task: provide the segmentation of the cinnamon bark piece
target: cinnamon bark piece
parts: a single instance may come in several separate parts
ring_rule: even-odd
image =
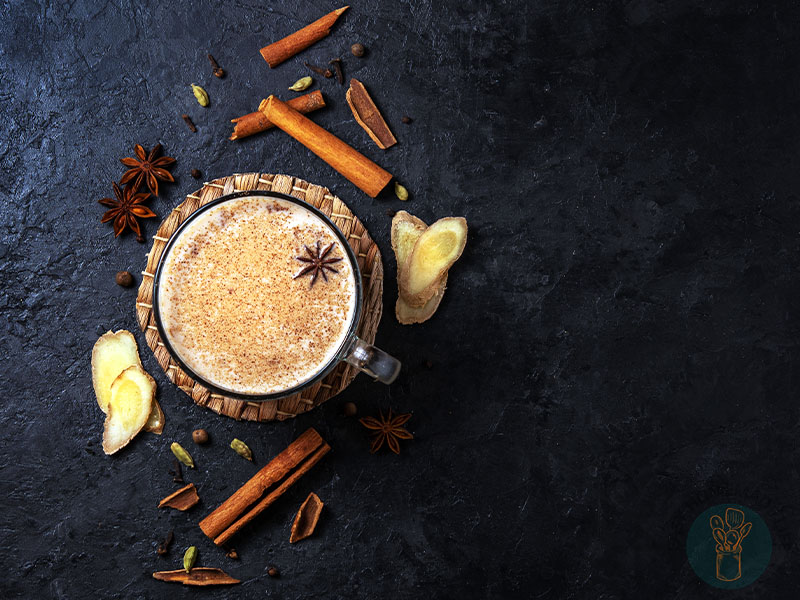
[[[273,128],[274,126],[265,116],[262,112],[257,111],[231,120],[234,124],[234,130],[229,139],[236,140]],[[325,102],[321,91],[315,89],[315,91],[305,95],[293,98],[286,103],[299,112],[305,114],[319,109],[325,107]]]
[[[197,504],[200,500],[194,484],[191,483],[162,499],[158,504],[158,508],[174,508],[181,511],[185,511]]]
[[[396,144],[397,141],[374,102],[361,82],[353,78],[350,82],[350,86],[346,93],[346,99],[357,122],[368,134],[373,141],[382,149],[386,149]]]
[[[314,531],[318,522],[324,504],[316,494],[312,492],[303,503],[298,511],[291,528],[290,539],[290,543],[294,543],[310,536]]]
[[[226,543],[245,526],[268,507],[306,473],[329,451],[330,447],[312,427],[305,432],[277,456],[216,509],[201,521],[199,525],[202,531],[219,546]]]
[[[204,567],[196,567],[191,569],[188,573],[183,569],[168,571],[153,572],[153,578],[160,581],[179,583],[190,586],[230,585],[240,583],[240,580],[234,578],[218,568]]]
[[[331,28],[338,19],[350,6],[345,6],[327,14],[316,21],[288,36],[261,49],[260,54],[272,69],[279,64],[327,36]]]
[[[393,178],[391,174],[330,133],[275,97],[271,96],[261,104],[259,109],[271,122],[304,145],[368,195],[374,198],[388,185]]]

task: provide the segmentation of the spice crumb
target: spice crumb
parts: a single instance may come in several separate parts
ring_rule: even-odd
[[[413,121],[413,119],[408,116],[404,116],[401,118],[401,122],[405,124],[411,124]]]
[[[238,552],[234,549],[232,548],[226,553],[226,557],[227,557],[234,560],[238,560],[239,558]]]
[[[198,130],[197,129],[191,118],[186,114],[182,114],[182,117],[185,122],[189,128],[192,132],[196,132]]]

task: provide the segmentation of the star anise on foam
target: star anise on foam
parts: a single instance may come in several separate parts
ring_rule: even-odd
[[[114,181],[113,186],[116,199],[104,198],[97,202],[110,208],[101,219],[103,223],[113,221],[113,226],[116,238],[128,227],[137,235],[137,241],[144,242],[138,218],[156,217],[155,213],[141,204],[150,197],[150,192],[138,192],[135,187],[128,185],[123,189]]]
[[[162,144],[156,144],[148,155],[140,144],[136,144],[134,150],[137,158],[129,157],[120,159],[121,163],[129,168],[122,177],[120,183],[125,185],[133,181],[133,188],[138,190],[145,181],[150,191],[154,196],[158,196],[158,180],[174,182],[172,174],[164,168],[177,162],[174,158],[165,156],[157,158],[162,149]]]
[[[328,280],[325,270],[338,273],[338,270],[329,265],[343,260],[341,257],[335,258],[326,258],[335,245],[333,241],[321,251],[320,246],[320,242],[317,240],[315,252],[305,244],[305,250],[309,257],[301,256],[296,257],[296,260],[307,264],[292,278],[295,279],[312,272],[311,282],[309,287],[313,287],[319,275],[321,273],[326,283]]]
[[[379,418],[369,417],[359,418],[359,422],[366,428],[374,432],[374,437],[370,449],[370,453],[375,453],[386,443],[390,450],[396,454],[400,454],[399,440],[409,440],[413,439],[413,435],[402,426],[412,417],[411,413],[404,414],[393,417],[391,408],[385,418],[381,410]]]

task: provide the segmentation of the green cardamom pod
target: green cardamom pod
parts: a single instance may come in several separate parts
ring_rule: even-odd
[[[396,182],[394,187],[397,198],[402,201],[407,201],[409,197],[409,193],[407,189],[398,182]]]
[[[234,450],[241,456],[250,461],[253,461],[252,453],[248,446],[243,442],[235,437],[231,442],[230,447]]]
[[[198,552],[196,546],[190,546],[186,551],[183,558],[183,567],[188,574],[194,565],[196,561]]]
[[[173,442],[170,447],[171,450],[177,459],[182,463],[190,468],[194,468],[195,466],[194,462],[190,454],[177,442]]]
[[[194,95],[198,102],[202,107],[206,107],[210,105],[210,100],[208,95],[206,91],[201,87],[191,83],[191,85]]]
[[[305,90],[312,85],[313,81],[312,77],[306,76],[296,81],[291,87],[287,88],[292,91],[300,92]]]

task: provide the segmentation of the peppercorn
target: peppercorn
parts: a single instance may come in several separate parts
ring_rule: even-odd
[[[200,179],[202,176],[202,174],[200,170],[196,169],[192,169],[191,172],[191,176],[196,179]]]
[[[280,573],[276,567],[272,566],[270,566],[267,572],[270,577],[276,578],[280,576]]]
[[[204,444],[208,442],[209,436],[205,429],[197,429],[192,432],[192,438],[195,444]]]
[[[355,403],[351,402],[344,403],[343,409],[344,415],[348,417],[354,417],[357,413],[357,407]]]
[[[122,287],[130,287],[134,284],[134,280],[132,274],[127,271],[121,271],[116,274],[116,284]]]
[[[354,56],[359,57],[363,57],[365,53],[365,47],[360,43],[356,43],[351,46],[351,51]]]

